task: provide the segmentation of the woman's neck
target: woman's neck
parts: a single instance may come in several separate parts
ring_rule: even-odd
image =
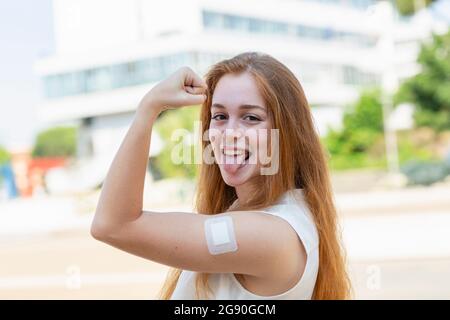
[[[235,189],[238,199],[239,203],[243,204],[249,202],[251,195],[255,192],[257,184],[255,180],[257,179],[252,179],[252,181],[248,181],[241,185],[235,187]]]

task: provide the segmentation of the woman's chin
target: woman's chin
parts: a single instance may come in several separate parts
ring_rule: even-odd
[[[227,185],[234,187],[236,187],[245,183],[251,178],[254,176],[255,167],[251,165],[247,165],[234,172],[230,172],[226,170],[221,166],[220,167],[221,174],[224,181]]]

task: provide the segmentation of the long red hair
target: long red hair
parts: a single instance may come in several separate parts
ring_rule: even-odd
[[[238,74],[246,71],[253,76],[266,103],[274,128],[279,130],[279,170],[275,175],[261,175],[261,184],[251,200],[239,209],[244,210],[260,209],[272,205],[287,191],[294,188],[303,188],[306,201],[314,218],[319,236],[319,269],[312,299],[350,299],[351,286],[346,270],[344,251],[341,245],[341,239],[325,155],[314,127],[311,111],[301,85],[292,72],[283,64],[267,54],[247,52],[217,63],[211,67],[205,78],[208,88],[207,100],[202,105],[200,117],[202,124],[202,135],[209,127],[211,116],[210,112],[213,93],[220,78],[226,74]],[[214,215],[225,212],[237,198],[235,189],[227,185],[222,178],[218,165],[201,163],[196,198],[196,209],[198,213]],[[160,295],[162,299],[170,299],[182,270],[172,269],[169,273]],[[207,298],[209,294],[208,281],[208,274],[198,273],[196,281],[197,298]],[[202,139],[203,151],[211,142]]]

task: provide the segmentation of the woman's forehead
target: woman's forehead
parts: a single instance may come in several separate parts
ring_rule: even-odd
[[[239,74],[227,74],[222,77],[217,84],[212,97],[212,105],[217,104],[221,105],[227,108],[237,108],[241,105],[257,105],[265,107],[264,99],[261,95],[256,82],[251,74],[247,73],[243,73]]]

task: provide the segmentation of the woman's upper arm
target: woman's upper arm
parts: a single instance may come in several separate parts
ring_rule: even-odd
[[[165,265],[187,270],[209,273],[235,273],[258,276],[269,276],[283,272],[283,267],[288,271],[292,265],[298,265],[299,260],[305,259],[298,247],[298,239],[297,235],[287,222],[280,218],[265,213],[244,211],[211,215],[188,213],[171,213],[145,212],[137,219],[124,225],[117,231],[99,239],[111,245],[128,252]],[[204,225],[205,219],[227,216],[232,218],[237,246],[236,251],[213,255],[209,252],[205,235]]]

